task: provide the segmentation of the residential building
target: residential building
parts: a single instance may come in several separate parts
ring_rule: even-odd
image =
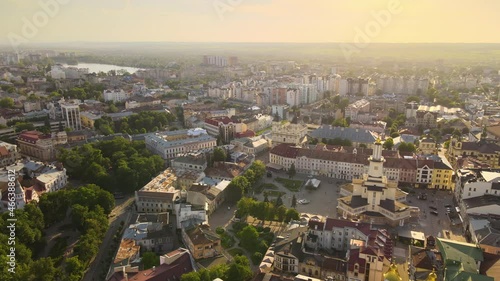
[[[206,149],[211,149],[217,145],[216,140],[214,137],[208,135],[206,130],[199,128],[190,129],[149,134],[145,136],[146,148],[153,153],[161,156],[166,162],[180,155],[190,152]]]
[[[242,162],[238,163],[226,162],[215,162],[213,167],[207,168],[205,172],[206,176],[207,177],[218,182],[225,180],[231,181],[235,177],[243,174],[246,168],[248,168],[252,161],[251,162],[247,161],[247,163]]]
[[[47,135],[37,131],[26,131],[18,135],[17,142],[21,155],[29,156],[42,161],[51,161],[55,160],[56,154],[56,150],[53,143],[51,135]]]
[[[147,281],[170,280],[181,280],[182,275],[191,272],[196,269],[195,264],[188,250],[186,249],[181,248],[161,256],[160,257],[160,266],[154,266],[150,269],[139,271],[137,267],[115,267],[111,276],[106,281],[127,281],[131,280],[138,281]]]
[[[66,126],[67,127],[77,131],[82,129],[79,105],[75,104],[65,103],[60,103],[62,114],[63,119],[65,120]]]
[[[382,142],[379,140],[375,142],[372,155],[369,159],[369,165],[368,172],[361,178],[353,179],[353,192],[351,196],[342,197],[338,199],[338,211],[344,217],[359,217],[363,220],[385,222],[394,225],[404,225],[405,220],[410,219],[410,211],[407,205],[401,202],[396,199],[397,187],[397,182],[388,181],[383,171],[383,163],[386,161],[382,155]]]
[[[234,120],[228,117],[217,117],[215,118],[209,118],[205,119],[204,127],[209,135],[220,138],[223,143],[229,143],[235,136],[238,133],[246,132],[247,128],[246,124],[242,123],[238,120]]]
[[[430,187],[435,189],[448,190],[452,190],[455,188],[454,184],[452,180],[453,176],[453,169],[443,162],[435,161],[432,170],[431,179],[431,183]]]
[[[299,273],[299,258],[303,253],[303,243],[307,227],[299,227],[301,226],[288,230],[286,234],[282,233],[275,243],[274,247],[270,247],[274,254],[274,258],[273,269],[275,272],[279,272],[297,274]],[[286,236],[282,235],[285,234]]]
[[[365,280],[370,281],[389,280],[384,272],[384,268],[389,268],[390,262],[381,249],[369,246],[364,243],[356,242],[353,241],[347,255],[348,259],[347,264],[347,280]]]
[[[181,233],[182,239],[184,243],[190,251],[192,256],[196,260],[214,257],[222,253],[221,241],[219,236],[211,230],[209,225],[203,224],[194,227],[188,228],[182,228]]]
[[[214,186],[209,185],[200,183],[195,183],[188,188],[186,202],[192,205],[201,207],[205,210],[207,215],[209,216],[217,209],[219,205],[223,203],[225,199],[224,193],[219,189]]]
[[[271,137],[273,146],[284,143],[299,145],[305,143],[306,139],[307,130],[307,126],[298,122],[298,118],[296,115],[291,122],[287,121],[281,121],[277,120],[273,121],[272,128]]]
[[[20,159],[20,155],[18,151],[17,150],[17,145],[11,144],[6,142],[0,141],[0,167],[4,167],[16,163],[16,161]]]
[[[142,251],[150,251],[159,254],[163,254],[173,249],[175,237],[169,224],[169,212],[164,213],[150,214],[140,214],[135,218],[135,222],[129,225],[124,231],[122,239],[131,240],[135,241],[135,244],[141,247]]]
[[[279,117],[279,120],[288,120],[288,118],[289,106],[285,104],[280,104],[282,105],[272,105],[272,116],[275,117]]]
[[[465,231],[465,235],[468,239],[470,236],[470,241],[475,244],[480,246],[484,253],[488,253],[494,255],[500,255],[500,220],[497,216],[483,215],[477,215],[471,214],[468,219],[469,223]]]
[[[176,189],[177,177],[171,168],[168,168],[138,191],[135,192],[135,203],[138,213],[163,213],[174,209],[174,204],[176,200],[180,199],[180,190]]]
[[[27,161],[22,162],[18,162],[14,165],[10,166],[6,169],[0,172],[0,212],[6,211],[8,208],[9,199],[8,184],[12,179],[12,174],[8,171],[14,171],[15,177],[17,180],[15,187],[15,200],[17,208],[23,208],[24,206],[32,201],[38,201],[40,196],[44,193],[56,191],[64,187],[67,183],[66,171],[61,165],[55,166],[39,162]]]
[[[141,247],[140,245],[136,245],[136,241],[133,239],[122,239],[119,246],[118,250],[115,256],[111,267],[113,270],[118,267],[129,266],[138,266],[140,263],[140,251]]]
[[[353,239],[367,242],[371,232],[370,224],[354,222],[349,220],[342,219],[326,218],[325,220],[319,219],[310,219],[308,223],[309,228],[307,238],[305,242],[309,249],[322,250],[329,252],[336,251],[347,251],[349,248],[351,239]]]
[[[207,161],[206,157],[204,153],[196,152],[192,152],[181,156],[177,157],[171,161],[171,167],[175,170],[181,169],[197,171],[202,172],[207,168]]]
[[[230,143],[235,146],[235,150],[237,150],[247,154],[258,154],[264,151],[266,151],[269,147],[269,143],[264,137],[260,136],[255,136],[257,137],[248,137],[233,139]]]
[[[57,191],[63,188],[67,185],[68,178],[66,173],[66,169],[60,164],[54,165],[50,165],[45,163],[32,161],[28,161],[24,163],[23,172],[31,178],[32,178],[32,184],[35,190],[40,195],[46,192],[52,192]]]
[[[417,110],[416,115],[416,126],[420,126],[424,129],[429,129],[438,127],[437,126],[437,121],[438,113],[436,112],[432,112],[421,110]]]
[[[179,204],[175,204],[175,210],[177,226],[177,229],[186,228],[206,223],[208,223],[208,217],[204,207],[195,206],[188,204],[181,203]]]
[[[345,109],[345,118],[350,118],[351,121],[358,121],[358,115],[362,114],[363,113],[369,113],[370,111],[370,103],[369,101],[365,99],[360,99],[362,100],[357,100],[357,101],[348,105]]]
[[[131,95],[131,94],[126,92],[122,89],[109,89],[103,91],[103,95],[104,101],[112,101],[116,103],[119,102],[123,102],[129,99]]]
[[[409,253],[407,258],[408,266],[408,272],[409,280],[421,281],[434,280],[432,281],[442,280],[443,273],[444,267],[443,258],[441,254],[438,250],[429,248],[422,248],[414,246],[409,246]],[[430,277],[436,279],[427,279]],[[439,276],[439,279],[436,278]]]
[[[481,196],[486,195],[491,195],[500,196],[500,173],[483,170],[468,170],[462,169],[457,171],[457,179],[455,189],[454,191],[457,202],[461,204],[462,200]]]
[[[456,164],[459,158],[472,157],[488,165],[492,168],[500,168],[500,146],[493,142],[488,141],[482,137],[479,141],[475,142],[467,142],[459,140],[455,138],[451,139],[449,147],[447,151],[448,158],[453,165],[457,165]]]
[[[418,150],[423,154],[436,154],[437,151],[436,144],[433,138],[427,137],[425,137],[419,141]]]

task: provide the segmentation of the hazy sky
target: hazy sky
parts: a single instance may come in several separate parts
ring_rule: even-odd
[[[198,42],[354,42],[359,32],[369,26],[374,29],[369,37],[370,42],[487,42],[500,43],[500,18],[497,13],[500,9],[500,1],[496,0],[421,0],[417,1],[399,0],[0,0],[0,43],[9,42],[9,37],[24,38],[30,42],[79,41],[145,41]],[[387,11],[390,2],[400,3],[400,12],[392,13],[390,19],[384,27],[374,19],[372,12]],[[43,24],[45,12],[39,3],[54,2],[68,2],[57,6],[58,10]],[[25,26],[34,22],[33,16],[38,19],[37,31],[30,35]]]

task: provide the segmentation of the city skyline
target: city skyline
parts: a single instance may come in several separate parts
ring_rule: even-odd
[[[35,5],[30,1],[5,1],[0,12],[0,43],[4,44],[19,40],[23,43],[67,42],[271,42],[315,43],[322,42],[401,43],[500,43],[500,35],[494,30],[500,23],[494,12],[500,9],[500,2],[489,0],[460,5],[448,0],[437,2],[425,0],[417,3],[403,0],[378,0],[367,3],[358,3],[346,1],[326,1],[320,0],[311,2],[276,0],[243,0],[239,1],[219,0],[188,0],[171,3],[154,0],[149,1],[115,0],[104,1],[90,0],[84,3],[70,0],[41,0]]]

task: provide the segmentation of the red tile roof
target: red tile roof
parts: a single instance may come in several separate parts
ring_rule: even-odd
[[[128,280],[132,280],[137,281],[153,281],[176,280],[180,280],[182,275],[189,272],[193,271],[192,265],[189,254],[185,253],[180,257],[176,260],[170,264],[163,264],[155,268],[155,270],[151,269],[140,271],[136,273],[128,273]],[[124,276],[122,272],[115,272],[107,281],[123,281],[127,280]]]
[[[283,157],[296,159],[297,155],[299,148],[294,146],[293,144],[288,144],[282,143],[284,144],[279,144],[273,148],[271,149],[270,153],[273,154]]]

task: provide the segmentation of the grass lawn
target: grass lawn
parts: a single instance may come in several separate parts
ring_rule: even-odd
[[[280,183],[284,185],[283,186],[291,191],[297,192],[300,188],[301,187],[303,182],[299,180],[294,180],[283,178],[277,177],[275,180]]]
[[[57,237],[54,245],[51,249],[49,253],[49,256],[55,259],[55,264],[60,264],[62,260],[65,251],[68,245],[68,237]]]
[[[273,190],[277,190],[278,188],[275,184],[269,183],[261,183],[255,190],[255,192],[258,194],[262,193],[262,191],[266,189]]]
[[[227,251],[233,256],[240,255],[244,255],[244,251],[242,249],[238,248],[234,248]]]
[[[268,194],[266,195],[269,197],[277,197],[281,196],[285,194],[285,192],[278,191],[274,190],[267,190],[269,191],[264,191],[264,195]]]

